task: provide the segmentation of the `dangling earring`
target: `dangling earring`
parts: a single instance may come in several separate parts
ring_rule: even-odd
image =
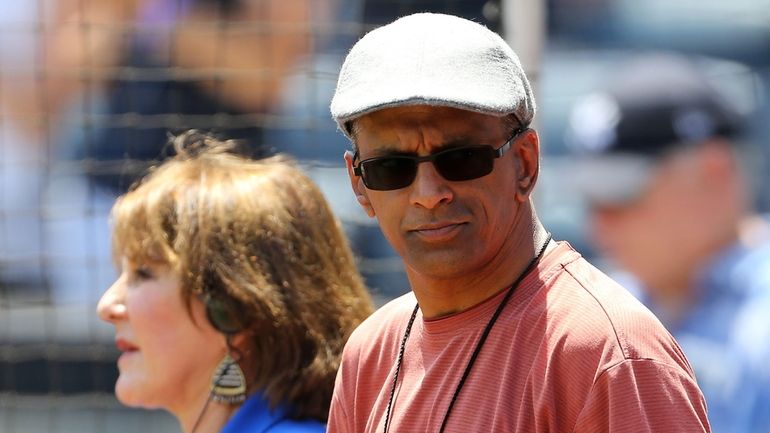
[[[246,396],[246,380],[243,372],[237,363],[228,352],[218,366],[212,378],[211,391],[211,398],[215,401],[230,404],[236,404],[244,401]]]

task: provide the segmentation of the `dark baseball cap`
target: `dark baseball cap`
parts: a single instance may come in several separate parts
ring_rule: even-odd
[[[732,139],[742,133],[744,120],[731,100],[716,86],[718,79],[730,79],[730,75],[710,76],[705,59],[696,60],[682,55],[666,53],[641,54],[619,66],[606,87],[579,100],[572,109],[566,135],[567,145],[577,156],[574,181],[577,188],[592,203],[618,204],[629,201],[638,196],[648,184],[651,175],[660,159],[677,150],[696,145],[717,137]]]

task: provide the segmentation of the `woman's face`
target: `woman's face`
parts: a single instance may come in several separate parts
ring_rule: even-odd
[[[179,276],[164,264],[136,263],[123,259],[120,276],[104,294],[97,307],[99,317],[115,326],[117,347],[122,354],[118,360],[119,377],[115,389],[117,398],[124,404],[137,407],[162,408],[176,414],[200,405],[208,395],[211,376],[226,352],[226,338],[214,329],[207,320],[203,303],[195,297],[192,302],[190,315],[181,296]]]

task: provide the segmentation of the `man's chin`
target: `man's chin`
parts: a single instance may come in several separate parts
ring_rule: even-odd
[[[473,268],[472,263],[472,255],[468,253],[467,248],[442,248],[424,249],[424,248],[410,253],[408,260],[405,260],[407,266],[416,272],[426,277],[441,279],[449,279],[464,275],[467,275],[468,271]]]

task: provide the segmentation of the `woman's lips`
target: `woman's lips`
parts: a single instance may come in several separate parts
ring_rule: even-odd
[[[124,352],[132,352],[138,350],[138,347],[130,343],[126,340],[121,338],[117,338],[116,341],[116,346],[119,351]]]
[[[138,347],[124,339],[120,338],[116,338],[116,346],[119,351],[122,352],[117,361],[118,370],[122,371],[127,368],[130,364],[130,359],[133,359],[138,353]]]

